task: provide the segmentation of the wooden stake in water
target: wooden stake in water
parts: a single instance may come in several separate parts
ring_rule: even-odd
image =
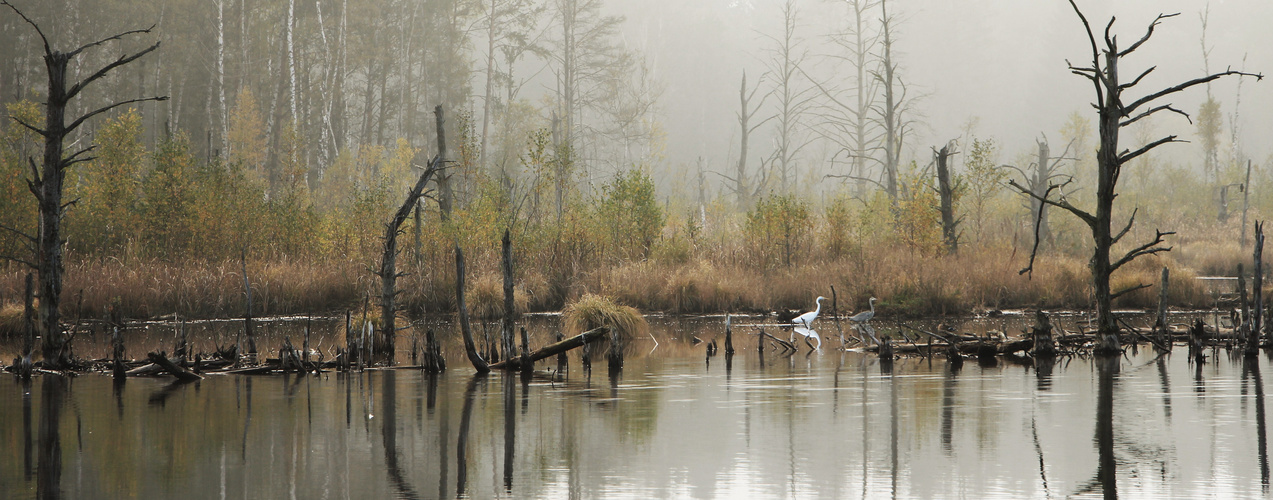
[[[312,319],[307,317],[306,321],[303,344],[302,361],[307,366],[309,365],[310,357],[309,348],[310,350],[310,345],[311,323]]]

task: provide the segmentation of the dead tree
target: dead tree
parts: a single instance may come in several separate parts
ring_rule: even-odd
[[[504,351],[507,357],[512,358],[515,351],[514,326],[516,319],[516,312],[514,302],[514,281],[512,257],[512,248],[510,230],[506,229],[502,239],[502,260],[504,303],[504,311],[502,325],[502,342]]]
[[[959,235],[958,226],[962,221],[962,217],[956,218],[954,214],[954,200],[960,190],[960,182],[951,178],[948,158],[957,152],[951,150],[950,145],[948,144],[939,150],[934,148],[934,153],[938,183],[937,190],[940,200],[939,209],[942,221],[943,240],[949,254],[956,254],[958,250],[958,241]]]
[[[1057,172],[1060,163],[1068,158],[1069,151],[1073,145],[1073,140],[1066,147],[1064,152],[1058,157],[1052,157],[1048,141],[1046,137],[1036,142],[1038,146],[1038,157],[1030,172],[1008,165],[1021,174],[1031,194],[1025,198],[1029,199],[1030,219],[1040,239],[1051,243],[1055,241],[1050,230],[1049,215],[1046,204],[1041,201],[1047,194],[1048,189],[1057,178],[1066,177]]]
[[[1254,246],[1253,255],[1254,265],[1253,288],[1253,297],[1251,323],[1248,340],[1245,352],[1248,357],[1256,354],[1260,346],[1260,338],[1263,316],[1263,303],[1262,292],[1263,280],[1262,276],[1263,272],[1262,255],[1264,241],[1263,222],[1256,222],[1254,228]]]
[[[1096,206],[1094,211],[1081,209],[1064,198],[1052,198],[1048,195],[1059,186],[1051,184],[1041,197],[1012,180],[1013,187],[1047,204],[1067,211],[1082,220],[1093,233],[1094,253],[1090,263],[1095,297],[1099,339],[1097,351],[1103,353],[1121,351],[1116,320],[1112,312],[1112,301],[1126,293],[1152,286],[1148,283],[1113,292],[1110,287],[1110,275],[1139,257],[1169,251],[1171,247],[1163,245],[1165,237],[1175,233],[1158,230],[1152,240],[1132,248],[1116,259],[1111,258],[1111,248],[1130,232],[1135,219],[1135,211],[1121,230],[1114,232],[1111,227],[1114,201],[1118,194],[1118,182],[1124,165],[1164,144],[1182,141],[1171,135],[1152,141],[1136,150],[1119,149],[1119,134],[1122,128],[1162,111],[1177,113],[1188,118],[1188,114],[1169,104],[1157,104],[1164,97],[1225,76],[1252,76],[1262,80],[1262,75],[1229,70],[1190,80],[1125,101],[1124,94],[1137,86],[1155,67],[1145,70],[1128,83],[1120,80],[1119,63],[1149,40],[1159,23],[1178,14],[1159,15],[1148,27],[1144,35],[1125,49],[1120,49],[1116,37],[1111,33],[1115,19],[1110,20],[1104,31],[1102,49],[1088,21],[1075,2],[1070,0],[1071,6],[1083,25],[1090,42],[1091,58],[1090,66],[1078,66],[1067,62],[1070,71],[1089,80],[1093,84],[1097,100],[1094,106],[1098,110],[1100,143],[1097,155],[1097,177]],[[1036,251],[1032,251],[1030,264],[1022,273],[1031,271]]]
[[[36,248],[34,261],[13,257],[8,258],[37,269],[39,284],[38,329],[42,340],[42,354],[47,367],[64,367],[71,363],[70,339],[61,327],[59,310],[62,286],[64,240],[61,229],[61,223],[66,211],[74,202],[63,202],[64,178],[68,169],[78,163],[95,159],[88,155],[95,147],[88,146],[68,154],[64,147],[65,139],[90,119],[120,106],[147,101],[163,101],[167,97],[142,97],[115,102],[90,111],[67,122],[67,107],[87,86],[104,77],[113,70],[126,65],[157,49],[159,42],[131,54],[126,53],[96,70],[82,68],[76,73],[89,75],[76,82],[68,81],[68,66],[85,51],[129,36],[152,33],[153,27],[122,32],[65,52],[54,49],[50,40],[36,23],[8,1],[0,0],[0,4],[8,7],[34,29],[42,41],[48,82],[44,129],[14,117],[10,118],[44,138],[43,165],[37,166],[33,158],[28,158],[31,171],[27,183],[38,204],[38,231],[36,235],[19,233]]]
[[[740,155],[734,176],[730,176],[714,172],[729,181],[727,185],[734,192],[739,208],[745,210],[749,208],[752,200],[758,196],[766,183],[767,179],[767,171],[763,168],[758,172],[756,182],[752,183],[749,177],[747,167],[750,134],[774,117],[767,117],[753,124],[752,119],[761,109],[768,94],[762,95],[759,102],[752,106],[752,101],[761,84],[748,91],[746,75],[744,71],[740,88],[740,109],[737,115],[740,127]]]
[[[456,284],[457,306],[462,335],[467,356],[478,373],[487,373],[492,369],[478,351],[473,336],[465,300],[465,265],[462,251],[457,244],[455,248],[456,272]]]
[[[376,273],[381,279],[381,327],[381,339],[378,350],[385,356],[389,364],[393,364],[394,348],[396,305],[396,279],[404,274],[396,271],[396,258],[398,254],[397,236],[402,233],[401,226],[414,209],[424,192],[424,188],[437,171],[442,168],[444,157],[440,152],[424,170],[393,217],[386,225],[383,240],[383,250],[380,270]],[[444,151],[443,146],[442,115],[440,105],[436,110],[439,147],[440,151]]]

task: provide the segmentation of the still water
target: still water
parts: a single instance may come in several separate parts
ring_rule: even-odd
[[[38,377],[28,385],[6,376],[0,382],[0,498],[725,498],[1260,498],[1269,496],[1262,370],[1269,370],[1269,358],[1245,360],[1218,349],[1203,366],[1190,363],[1183,348],[1163,357],[1147,351],[1101,360],[1072,356],[1047,367],[966,365],[952,372],[943,360],[901,359],[885,370],[873,355],[834,350],[839,340],[826,340],[822,352],[782,356],[768,349],[762,358],[748,340],[730,363],[689,342],[691,334],[708,340],[724,330],[718,321],[655,320],[650,339],[635,342],[621,376],[610,377],[601,358],[588,377],[572,355],[569,377],[505,375],[474,377],[458,349],[450,348],[449,371],[436,378],[413,370],[298,376],[217,376],[183,386],[164,379],[133,378],[118,386],[107,376]]]

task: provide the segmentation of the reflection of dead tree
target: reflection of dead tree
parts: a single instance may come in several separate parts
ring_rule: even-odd
[[[1110,20],[1104,31],[1104,49],[1098,46],[1097,39],[1086,18],[1072,0],[1071,5],[1084,26],[1091,48],[1091,66],[1069,66],[1070,71],[1091,81],[1096,92],[1100,142],[1097,157],[1097,179],[1096,206],[1094,212],[1081,209],[1064,198],[1037,197],[1031,190],[1012,181],[1012,186],[1046,204],[1066,210],[1084,222],[1092,232],[1095,249],[1091,264],[1099,336],[1097,352],[1121,352],[1118,336],[1119,329],[1112,311],[1112,300],[1129,292],[1152,286],[1143,284],[1115,292],[1110,289],[1110,274],[1139,257],[1168,251],[1172,248],[1164,245],[1164,237],[1175,233],[1156,231],[1152,240],[1134,247],[1115,260],[1111,260],[1111,248],[1129,233],[1135,218],[1135,211],[1120,232],[1112,231],[1113,202],[1117,195],[1117,184],[1124,165],[1164,144],[1181,141],[1173,134],[1149,143],[1136,150],[1119,150],[1119,133],[1121,129],[1161,111],[1173,112],[1188,118],[1188,114],[1168,104],[1156,104],[1160,99],[1192,87],[1229,75],[1262,77],[1262,75],[1229,70],[1194,79],[1147,94],[1128,103],[1124,102],[1123,93],[1134,88],[1156,68],[1152,67],[1125,84],[1119,78],[1119,63],[1150,39],[1157,25],[1176,14],[1158,16],[1149,26],[1145,34],[1126,49],[1120,49],[1115,36],[1111,34],[1114,18]],[[1036,235],[1036,246],[1031,255],[1031,265],[1022,272],[1031,271],[1037,244]],[[1046,194],[1059,186],[1053,184],[1048,187]]]

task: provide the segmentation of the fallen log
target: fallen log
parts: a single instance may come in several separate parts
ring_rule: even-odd
[[[127,376],[149,376],[161,373],[163,370],[160,366],[154,363],[149,363],[129,370],[124,374]]]
[[[572,349],[606,338],[610,332],[608,327],[600,327],[570,338],[546,346],[527,355],[509,359],[490,365],[489,369],[519,369],[527,362],[531,363],[566,352]]]
[[[168,359],[164,353],[156,353],[152,352],[148,354],[148,359],[153,363],[159,366],[181,380],[187,381],[202,380],[203,377],[185,368],[179,366]]]

